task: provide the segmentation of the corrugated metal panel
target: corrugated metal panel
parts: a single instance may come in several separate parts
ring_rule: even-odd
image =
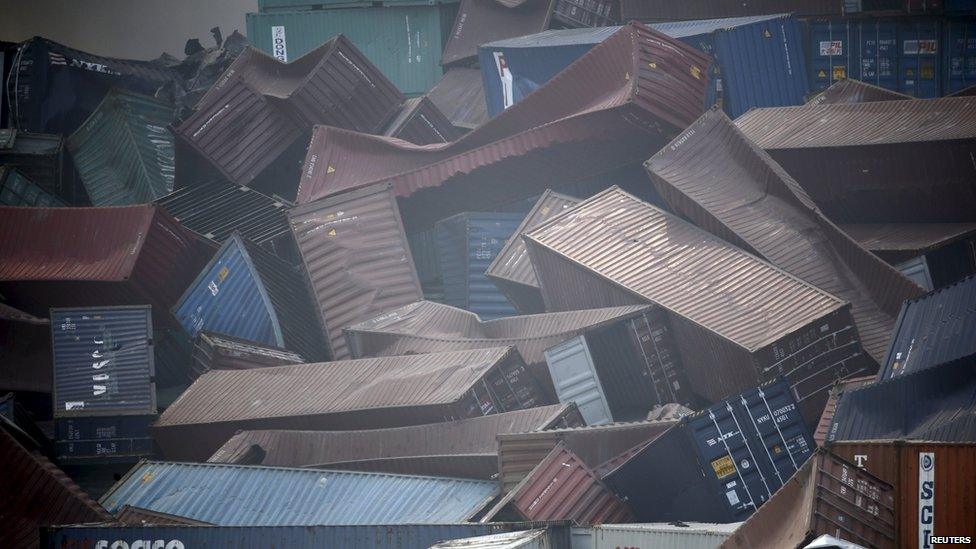
[[[0,166],[0,204],[10,206],[54,207],[68,205],[59,198],[49,193],[20,173],[16,168],[5,166]]]
[[[831,390],[830,395],[826,404],[822,415],[813,433],[813,438],[818,446],[823,446],[825,442],[836,411],[838,401],[841,394],[846,390],[869,384],[874,382],[876,376],[863,376],[838,382]]]
[[[891,345],[878,376],[879,380],[890,379],[929,368],[964,357],[976,355],[976,276],[970,276],[953,284],[904,303],[892,336]]]
[[[127,466],[140,458],[152,455],[154,451],[153,442],[149,435],[149,426],[155,418],[155,411],[152,415],[130,416],[107,416],[85,417],[81,416],[61,417],[55,419],[55,456],[61,465],[80,464],[83,468],[103,464],[114,464],[124,471]],[[105,479],[112,476],[103,474]]]
[[[920,294],[922,289],[860,246],[823,215],[805,191],[771,159],[742,135],[723,113],[711,111],[671,144],[649,160],[646,165],[656,187],[674,209],[714,234],[755,253],[802,280],[851,303],[851,309],[864,349],[878,362],[882,361],[900,301]]]
[[[449,142],[454,140],[462,134],[433,103],[428,97],[424,96],[407,100],[394,120],[390,122],[382,134],[386,136],[396,137],[418,145]]]
[[[435,228],[439,259],[444,286],[445,301],[449,304],[475,313],[486,320],[513,315],[518,312],[487,278],[484,272],[525,217],[519,213],[487,213],[465,212],[437,222]]]
[[[54,417],[138,414],[156,414],[153,351],[153,327],[150,306],[126,307],[62,309],[51,309],[51,321],[54,373],[53,408]]]
[[[442,78],[430,90],[426,96],[443,112],[453,125],[459,128],[470,130],[484,123],[488,118],[481,74],[479,70],[459,67],[447,70]]]
[[[497,473],[497,454],[453,454],[451,455],[434,455],[376,458],[315,464],[311,467],[351,471],[378,472],[396,474],[436,476],[488,480],[493,480]]]
[[[976,84],[976,47],[973,42],[976,38],[976,23],[970,18],[962,17],[958,18],[946,18],[942,23],[944,35],[942,41],[943,51],[942,90],[947,96],[970,88]],[[968,8],[972,12],[976,6],[972,6]]]
[[[118,482],[100,501],[113,513],[126,504],[224,526],[243,526],[393,524],[464,522],[480,510],[497,492],[496,484],[484,481],[319,470],[170,462],[143,461]]]
[[[680,522],[665,524],[601,525],[591,528],[592,549],[615,549],[625,547],[652,547],[656,549],[713,549],[719,544],[726,540],[740,523],[714,524],[691,522]]]
[[[247,38],[256,47],[284,61],[294,60],[324,43],[337,34],[342,33],[402,92],[409,95],[423,94],[443,75],[439,63],[446,29],[454,20],[456,6],[431,2],[427,5],[370,7],[246,14]]]
[[[843,0],[757,0],[746,2],[735,0],[687,0],[680,2],[673,2],[669,0],[621,0],[621,16],[622,20],[661,21],[681,21],[720,17],[724,18],[765,14],[793,13],[797,16],[811,17],[816,16],[841,15],[843,11]]]
[[[66,191],[63,171],[63,157],[64,141],[61,135],[29,133],[12,129],[3,131],[5,139],[0,139],[0,164],[15,168],[25,176],[46,191],[55,194]]]
[[[0,302],[0,391],[25,391],[45,393],[52,393],[52,354],[50,340],[50,328],[48,319],[35,317]]]
[[[477,56],[477,48],[481,44],[511,37],[535,33],[546,29],[549,25],[553,0],[523,0],[511,6],[497,0],[462,0],[453,28],[443,49],[441,64],[445,66],[469,60]]]
[[[921,255],[960,240],[976,237],[976,223],[856,223],[854,224],[843,224],[839,227],[863,247],[884,258],[896,255],[900,258],[907,258]]]
[[[525,100],[451,144],[414,146],[387,138],[322,127],[317,128],[308,152],[297,201],[305,202],[378,181],[392,182],[400,199],[418,195],[415,200],[400,201],[407,224],[422,228],[447,215],[489,208],[541,193],[552,181],[573,182],[636,162],[702,113],[711,57],[636,23],[623,28]]]
[[[520,314],[540,313],[545,311],[542,295],[528,254],[521,237],[522,233],[578,204],[580,200],[576,198],[554,192],[547,189],[512,234],[485,272],[485,276],[494,283],[518,310]]]
[[[909,540],[905,539],[899,544],[896,535],[896,500],[902,501],[901,496],[888,483],[830,452],[819,450],[769,501],[746,521],[720,546],[724,549],[766,547],[800,547],[821,535],[828,534],[864,547],[889,548],[910,546]]]
[[[627,506],[608,489],[590,468],[585,465],[575,454],[560,443],[517,485],[509,492],[482,518],[482,522],[511,515],[521,516],[526,520],[570,520],[578,524],[595,524],[629,522],[633,517]]]
[[[0,516],[3,520],[3,526],[0,530],[0,544],[4,547],[37,547],[39,525],[109,521],[113,518],[86,494],[59,469],[38,451],[17,438],[21,430],[0,416],[0,467],[4,472],[0,477],[0,491],[5,495],[0,502]]]
[[[99,206],[110,206],[147,203],[172,192],[175,174],[173,137],[168,128],[174,116],[173,107],[151,97],[118,89],[111,89],[89,118],[67,139],[67,145],[92,205]]]
[[[211,245],[183,228],[168,215],[151,206],[130,206],[110,208],[32,208],[0,207],[0,291],[13,305],[33,313],[45,312],[50,307],[152,304],[156,322],[167,321],[166,312],[214,252]]]
[[[599,27],[620,23],[619,10],[619,4],[612,0],[555,0],[552,17],[558,23],[571,27]]]
[[[745,519],[768,500],[805,461],[815,449],[789,385],[781,380],[745,392],[691,416],[683,417],[680,423],[633,452],[633,456],[605,475],[604,479],[613,490],[625,497],[639,520],[651,521],[693,520],[715,522],[731,522]]]
[[[191,357],[192,363],[191,367],[196,377],[212,370],[239,370],[302,363],[306,361],[299,354],[283,349],[264,346],[256,342],[233,337],[225,334],[201,331],[195,339]]]
[[[344,430],[407,426],[522,409],[542,404],[539,387],[525,373],[525,367],[516,351],[508,346],[489,349],[286,366],[236,371],[213,371],[202,376],[165,411],[153,428],[157,441],[167,457],[178,459],[206,459],[239,429],[286,429]]]
[[[261,449],[263,456],[260,465],[294,467],[377,458],[391,458],[412,456],[498,454],[497,436],[502,434],[540,431],[553,428],[584,425],[574,404],[559,404],[454,421],[389,429],[375,429],[356,431],[244,431],[236,434],[209,458],[208,462],[235,463],[255,446]]]
[[[318,307],[319,316],[326,329],[332,357],[342,359],[351,356],[341,329],[381,313],[421,299],[423,295],[400,218],[396,200],[388,183],[346,193],[291,210],[289,218]]]
[[[546,360],[557,396],[561,402],[576,402],[587,425],[603,425],[613,422],[614,418],[608,402],[608,397],[602,386],[584,336],[577,336],[546,350]]]
[[[554,546],[550,543],[545,529],[536,529],[520,532],[504,533],[452,540],[439,543],[431,546],[429,549],[550,549]]]
[[[176,525],[191,526],[201,526],[210,524],[204,522],[182,517],[131,506],[125,505],[115,513],[116,518],[122,525],[131,526],[161,525],[168,526]]]
[[[968,160],[976,134],[976,117],[969,116],[975,104],[973,98],[944,98],[940,99],[808,106],[755,110],[739,118],[735,123],[748,138],[764,149],[803,187],[831,219],[840,223],[927,222],[944,223],[973,221],[972,211],[976,211],[976,191],[969,183],[976,174],[976,168]]]
[[[924,546],[918,541],[926,537],[924,528],[920,535],[919,529],[924,527],[929,529],[928,536],[951,532],[976,532],[976,446],[971,442],[961,444],[903,441],[840,442],[830,446],[831,451],[854,463],[893,486],[898,502],[896,506],[898,533],[896,539],[900,547],[911,546]],[[922,465],[929,467],[932,485],[922,486]],[[927,501],[923,500],[928,490],[932,492]],[[929,509],[920,509],[927,502]]]
[[[806,102],[807,105],[861,103],[911,99],[913,97],[850,78],[845,78],[832,84],[826,89],[816,95]]]
[[[712,401],[719,400],[784,372],[802,399],[815,409],[812,420],[819,416],[827,390],[835,378],[849,377],[866,367],[846,305],[837,298],[680,219],[613,187],[524,235],[548,308],[555,310],[632,302],[650,302],[665,308],[692,392]]]
[[[893,439],[901,438],[947,442],[976,441],[976,358],[971,357],[845,392],[841,395],[826,441]]]

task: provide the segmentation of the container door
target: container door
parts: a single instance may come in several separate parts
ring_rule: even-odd
[[[816,93],[825,89],[835,82],[847,78],[850,72],[851,26],[846,20],[810,20],[807,31],[810,79],[811,92]]]
[[[945,51],[943,93],[947,95],[976,84],[976,20],[959,18],[960,19],[949,19],[944,22],[944,34],[943,46]]]
[[[898,90],[897,51],[898,51],[896,34],[897,28],[896,22],[889,20],[868,20],[858,22],[859,38],[858,43],[859,73],[856,77],[863,81],[881,87],[892,90]]]
[[[572,401],[576,403],[587,425],[601,425],[613,422],[612,415],[593,363],[585,338],[578,336],[557,345],[545,351],[546,360],[559,401],[563,403]]]
[[[940,62],[939,40],[940,36],[940,26],[938,20],[917,19],[911,18],[901,22],[899,34],[900,48],[900,92],[919,98],[934,98],[940,96],[939,72]]]
[[[680,364],[678,353],[671,337],[669,328],[661,314],[653,315],[645,314],[628,322],[629,327],[640,350],[645,366],[644,374],[649,380],[659,404],[672,403],[688,404],[690,398],[687,389],[687,382]]]
[[[468,228],[466,284],[467,288],[467,309],[477,314],[484,320],[516,315],[517,311],[504,295],[485,274],[485,272],[521,222],[524,216],[520,214],[506,213],[489,214],[485,213],[468,219]]]
[[[739,421],[749,427],[760,442],[755,449],[762,464],[769,466],[769,478],[780,486],[806,461],[814,448],[810,434],[790,387],[784,380],[743,394],[740,398],[742,416]]]

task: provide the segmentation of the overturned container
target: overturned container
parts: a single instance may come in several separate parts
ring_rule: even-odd
[[[202,375],[212,370],[240,370],[301,363],[306,362],[303,357],[294,352],[218,333],[201,331],[194,340],[191,355],[191,369],[196,376]]]
[[[461,136],[462,132],[456,128],[428,97],[423,96],[406,100],[397,116],[391,121],[383,131],[383,135],[399,138],[412,143],[420,145],[450,142]]]

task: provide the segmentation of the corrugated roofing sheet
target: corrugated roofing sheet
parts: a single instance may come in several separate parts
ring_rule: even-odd
[[[4,304],[0,303],[0,391],[26,391],[50,393],[52,389],[52,351],[50,341],[50,327],[48,318],[39,318]]]
[[[93,206],[109,206],[148,203],[173,191],[174,180],[174,152],[173,137],[168,128],[174,117],[174,107],[151,97],[115,88],[109,91],[90,117],[68,138],[66,144]]]
[[[803,188],[833,221],[840,223],[930,222],[935,223],[973,222],[976,209],[976,190],[971,183],[976,175],[970,156],[976,142],[976,98],[966,97],[848,104],[831,104],[754,110],[738,118],[736,124],[745,136],[769,153]]]
[[[723,112],[712,110],[646,163],[654,185],[673,209],[720,237],[758,255],[787,272],[851,304],[855,322],[865,350],[878,362],[882,360],[900,301],[921,293],[922,289],[859,245],[824,216],[810,198],[790,176],[757,147],[747,140]]]
[[[880,381],[916,372],[968,356],[976,356],[976,274],[904,303],[892,336],[891,344],[878,377]]]
[[[566,182],[575,181],[631,163],[673,136],[702,112],[711,58],[696,50],[637,23],[622,28],[527,98],[451,144],[418,147],[381,137],[365,135],[328,127],[317,127],[308,152],[299,189],[299,202],[306,202],[378,181],[392,182],[399,198],[420,197],[400,204],[409,223],[429,223],[460,211],[482,210],[540,193],[553,181]]]
[[[498,0],[461,0],[459,11],[445,46],[441,60],[441,65],[448,65],[471,59],[477,56],[477,49],[480,44],[510,37],[534,33],[546,29],[549,25],[553,0],[522,0],[516,3],[508,3]]]
[[[337,470],[375,472],[399,474],[493,480],[497,473],[497,454],[452,454],[443,455],[408,456],[354,460],[315,465],[316,468],[328,468]]]
[[[841,224],[840,228],[863,247],[873,252],[904,252],[915,256],[923,254],[956,241],[976,236],[976,223],[896,223],[879,223]]]
[[[907,100],[914,99],[910,96],[903,94],[850,78],[845,78],[836,82],[823,91],[809,99],[806,104],[811,105],[832,104],[863,103],[898,100]]]
[[[963,442],[976,440],[976,357],[971,357],[844,392],[841,396],[827,435],[827,442],[857,440],[903,439],[947,442]]]
[[[524,375],[515,379],[525,368],[513,347],[497,347],[488,349],[251,369],[212,371],[198,378],[160,417],[153,429],[157,442],[167,457],[205,460],[239,429],[286,429],[343,430],[406,426],[478,416],[530,407],[538,404],[538,389]],[[507,392],[496,381],[509,387]]]
[[[578,204],[580,199],[557,193],[547,189],[538,200],[489,266],[485,274],[502,292],[521,314],[541,313],[545,311],[542,295],[527,251],[521,237],[522,233]]]
[[[115,514],[116,519],[123,525],[132,526],[159,525],[166,525],[201,526],[211,524],[205,522],[192,519],[145,509],[128,505],[124,505]]]
[[[533,432],[556,427],[577,426],[583,423],[574,403],[545,406],[455,421],[388,429],[375,429],[355,431],[288,431],[284,430],[244,431],[236,434],[209,458],[208,462],[223,463],[236,463],[256,445],[263,450],[262,465],[294,467],[376,458],[447,455],[498,454],[497,434]]]
[[[423,294],[400,218],[397,204],[390,184],[380,184],[344,193],[291,210],[289,218],[312,290],[320,320],[325,329],[333,360],[351,357],[342,328],[423,298]]]
[[[126,504],[224,526],[255,525],[299,525],[410,524],[463,522],[479,511],[498,492],[494,482],[441,478],[337,471],[212,464],[144,461],[135,467],[100,500],[109,511],[116,511]]]
[[[481,125],[488,120],[486,103],[480,70],[460,67],[447,70],[439,82],[432,87],[427,96],[434,104],[451,122],[456,127],[469,130]]]
[[[792,13],[798,16],[816,17],[843,15],[844,0],[684,0],[677,2],[670,0],[621,0],[621,20],[662,21],[681,21],[720,17],[752,16],[762,14]]]
[[[456,128],[427,96],[407,99],[397,116],[389,123],[383,132],[384,136],[395,137],[419,145],[450,142],[461,135],[461,131]]]
[[[560,443],[517,485],[480,519],[484,522],[514,514],[528,520],[571,520],[579,524],[596,524],[632,522],[633,516],[625,504],[603,484],[599,477],[572,452]]]
[[[48,192],[22,174],[14,167],[0,165],[0,204],[10,206],[23,206],[44,207],[67,206],[65,202],[56,196]]]

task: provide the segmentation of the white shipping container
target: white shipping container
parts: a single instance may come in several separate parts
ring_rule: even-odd
[[[433,545],[429,549],[553,549],[546,528],[524,531],[503,533],[446,541]]]
[[[741,523],[718,524],[689,522],[690,523],[655,523],[602,525],[589,528],[590,544],[585,543],[585,536],[580,535],[574,530],[573,549],[616,549],[626,547],[632,549],[713,549],[726,540]]]

